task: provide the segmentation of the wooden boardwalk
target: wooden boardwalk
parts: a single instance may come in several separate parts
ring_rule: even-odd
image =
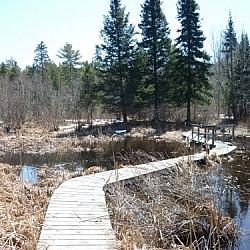
[[[216,124],[218,125],[212,124],[192,124],[192,128],[190,136],[189,135],[190,140],[197,143],[214,145],[216,140],[219,140],[225,142],[225,139],[230,140],[231,144],[233,144],[234,138],[234,129],[235,125],[233,124]]]
[[[117,170],[113,170],[75,178],[69,180],[61,184],[59,188],[53,193],[46,215],[45,220],[37,247],[37,250],[85,250],[116,249],[116,241],[115,234],[112,228],[106,203],[105,196],[105,185],[119,181],[150,173],[174,166],[181,161],[189,159],[194,160],[200,160],[204,158],[207,153],[203,152],[202,153],[189,156],[175,158],[162,161],[128,167]],[[217,151],[221,154],[227,153],[228,149],[223,149]],[[210,153],[216,153],[214,148]]]

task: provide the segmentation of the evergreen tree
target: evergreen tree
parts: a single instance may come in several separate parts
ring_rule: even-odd
[[[21,71],[21,69],[18,65],[16,61],[12,58],[8,60],[6,60],[6,65],[9,71],[9,75],[8,73],[10,80],[13,80],[20,75]]]
[[[236,63],[235,74],[235,93],[236,97],[237,115],[237,120],[239,120],[246,116],[247,108],[247,103],[250,97],[250,49],[249,40],[247,34],[242,33],[241,38],[241,40],[238,46]]]
[[[48,65],[48,72],[50,80],[52,87],[53,90],[58,91],[60,90],[61,81],[60,72],[60,67],[57,66],[54,62],[50,62]]]
[[[209,61],[210,59],[209,55],[205,52],[203,44],[205,40],[199,19],[199,7],[195,0],[178,0],[177,4],[178,20],[180,21],[181,27],[178,31],[179,35],[176,41],[177,53],[178,53],[176,61],[176,71],[178,72],[179,80],[179,97],[187,106],[187,115],[186,120],[188,124],[191,122],[191,103],[201,103],[208,102],[208,97],[210,97],[211,86],[208,80],[208,76],[210,75],[210,65]]]
[[[98,100],[98,90],[97,92],[98,78],[97,69],[96,69],[94,64],[92,63],[84,62],[80,70],[81,78],[81,82],[79,100],[79,106],[84,109],[87,115],[87,122],[91,124],[92,124],[93,114],[94,109],[97,104]]]
[[[227,81],[226,83],[227,91],[224,92],[228,95],[226,98],[230,109],[235,119],[237,118],[237,108],[235,91],[234,72],[236,56],[237,42],[237,41],[232,18],[231,13],[229,13],[229,16],[228,25],[224,34],[223,50],[222,51],[224,55],[225,64],[224,68],[226,76]]]
[[[160,0],[146,0],[142,6],[141,17],[141,22],[138,27],[141,29],[142,41],[140,45],[145,51],[147,55],[147,66],[146,70],[147,80],[146,85],[153,87],[153,94],[152,98],[154,105],[154,120],[159,120],[159,103],[165,100],[168,95],[167,80],[164,76],[170,57],[171,41],[169,37],[170,31],[168,27],[168,23],[164,14],[161,7],[162,4]]]
[[[149,117],[150,112],[146,112],[150,106],[152,102],[152,97],[154,89],[152,84],[147,84],[146,65],[147,67],[147,54],[142,48],[138,47],[136,52],[133,58],[132,66],[130,70],[130,77],[128,85],[128,89],[127,102],[129,109],[130,115],[135,116],[140,119],[144,119]],[[145,112],[146,116],[142,114]]]
[[[103,101],[109,111],[117,114],[117,119],[121,113],[124,122],[127,122],[127,105],[128,91],[129,70],[131,66],[133,52],[135,44],[134,35],[135,33],[133,25],[129,24],[129,14],[125,14],[125,7],[121,7],[121,0],[110,0],[110,10],[108,15],[104,16],[104,27],[101,31],[101,37],[104,43],[97,47],[100,68],[103,75],[103,84],[101,89],[103,94]]]
[[[8,71],[7,65],[3,62],[2,62],[0,66],[0,76],[6,77],[5,76],[7,75]]]
[[[41,117],[44,112],[44,110],[48,101],[49,78],[48,71],[48,64],[50,61],[48,54],[47,47],[43,41],[41,41],[37,46],[34,52],[35,53],[33,66],[31,67],[27,67],[26,71],[28,75],[29,74],[31,82],[30,95],[31,95],[32,103],[31,105],[33,114],[34,115],[38,117]]]
[[[37,46],[34,52],[35,54],[33,66],[35,71],[39,73],[41,75],[42,79],[42,83],[46,82],[45,81],[46,73],[45,74],[46,68],[46,62],[47,64],[50,60],[48,54],[47,47],[43,41],[41,41],[41,43],[37,45]]]
[[[79,50],[73,50],[72,44],[66,43],[63,48],[61,48],[58,52],[60,53],[57,56],[63,60],[62,64],[64,69],[64,73],[69,84],[72,82],[73,74],[75,71],[77,65],[81,65],[79,61],[81,58],[82,57]]]
[[[81,55],[79,51],[80,50],[74,50],[72,46],[72,44],[66,43],[63,48],[62,48],[58,51],[59,53],[57,56],[63,60],[61,67],[60,66],[62,73],[62,78],[63,78],[70,89],[70,97],[71,101],[76,98],[76,95],[78,88],[75,81],[78,77],[77,72],[77,66],[81,64],[79,61],[81,59]]]
[[[18,65],[16,61],[12,58],[8,59],[10,60],[6,60],[6,62],[2,62],[0,66],[0,76],[4,76],[4,77],[8,76],[11,81],[12,81],[19,76],[21,72],[21,68]]]

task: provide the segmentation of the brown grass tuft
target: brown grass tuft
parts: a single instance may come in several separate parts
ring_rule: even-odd
[[[207,174],[192,163],[183,163],[171,169],[167,169],[156,173],[109,185],[108,191],[106,195],[111,217],[112,224],[117,236],[120,250],[149,249],[211,249],[216,246],[216,249],[222,249],[222,246],[229,245],[237,238],[239,234],[238,229],[231,218],[222,215],[215,207],[211,189],[208,185],[208,178]]]
[[[38,238],[40,233],[41,225],[43,221],[47,207],[49,196],[44,190],[37,186],[32,186],[25,182],[20,180],[15,173],[18,168],[13,168],[6,164],[0,164],[0,236],[0,246],[4,249],[35,249]]]
[[[86,171],[72,173],[62,170],[51,168],[45,165],[39,172],[39,176],[41,180],[37,185],[31,185],[26,182],[21,180],[18,176],[22,168],[22,166],[13,167],[7,164],[0,164],[0,249],[11,250],[15,249],[30,250],[35,250],[40,234],[41,229],[50,199],[56,187],[57,187],[64,181],[73,177],[85,175],[102,171],[102,168],[97,166],[90,168]]]

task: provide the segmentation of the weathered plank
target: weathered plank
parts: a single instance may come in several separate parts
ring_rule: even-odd
[[[49,204],[45,220],[38,244],[37,249],[47,249],[51,250],[64,249],[75,249],[76,245],[80,249],[115,249],[116,240],[114,231],[112,229],[105,199],[104,186],[107,184],[145,174],[173,166],[183,158],[173,159],[119,169],[71,179],[62,184],[54,193]]]
[[[106,204],[104,189],[106,184],[108,184],[132,178],[175,166],[179,162],[189,160],[197,161],[204,158],[207,153],[203,152],[198,154],[170,159],[162,161],[128,167],[117,170],[113,170],[86,176],[79,177],[71,179],[63,183],[53,194],[48,208],[38,244],[37,250],[63,250],[72,249],[76,250],[81,249],[81,250],[116,249],[116,243],[115,234],[112,228],[108,211]],[[228,153],[237,147],[217,143],[217,147],[211,150],[210,154],[215,153],[219,155]]]

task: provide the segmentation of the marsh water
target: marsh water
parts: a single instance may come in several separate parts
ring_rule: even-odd
[[[223,212],[228,215],[235,220],[236,223],[239,227],[243,234],[232,249],[237,250],[246,250],[250,249],[250,142],[245,142],[238,143],[238,148],[237,152],[233,155],[224,158],[221,166],[216,173],[213,174],[214,178],[214,183],[215,191],[217,188],[218,194],[218,204]]]
[[[172,143],[161,141],[126,138],[127,139],[102,145],[102,150],[91,150],[86,152],[61,154],[29,155],[25,154],[13,155],[7,155],[0,157],[0,162],[8,163],[12,165],[23,165],[23,170],[20,176],[31,183],[35,183],[39,181],[36,175],[36,169],[46,164],[51,167],[56,167],[66,169],[70,171],[74,171],[83,170],[92,166],[102,166],[105,170],[112,169],[114,156],[118,156],[124,153],[133,150],[142,150],[148,153],[154,153],[159,152],[166,158],[172,158],[186,153],[183,147],[180,143]],[[244,233],[230,250],[246,250],[250,249],[250,139],[245,139],[236,141],[237,149],[235,154],[223,158],[221,166],[212,173],[212,177],[214,189],[217,194],[217,204],[223,212],[233,218],[240,229]],[[193,149],[194,153],[197,150]]]
[[[185,148],[181,148],[179,142],[171,142],[140,139],[126,138],[127,139],[107,143],[95,148],[94,146],[87,151],[63,153],[57,153],[40,155],[32,154],[7,154],[0,157],[0,162],[7,163],[11,165],[23,165],[22,177],[32,184],[39,181],[35,175],[35,170],[45,165],[59,169],[62,168],[71,172],[83,170],[92,166],[102,166],[104,170],[108,170],[113,169],[114,161],[114,156],[119,158],[119,156],[130,152],[134,150],[141,150],[144,152],[153,154],[157,152],[166,158],[172,158],[185,153]]]

